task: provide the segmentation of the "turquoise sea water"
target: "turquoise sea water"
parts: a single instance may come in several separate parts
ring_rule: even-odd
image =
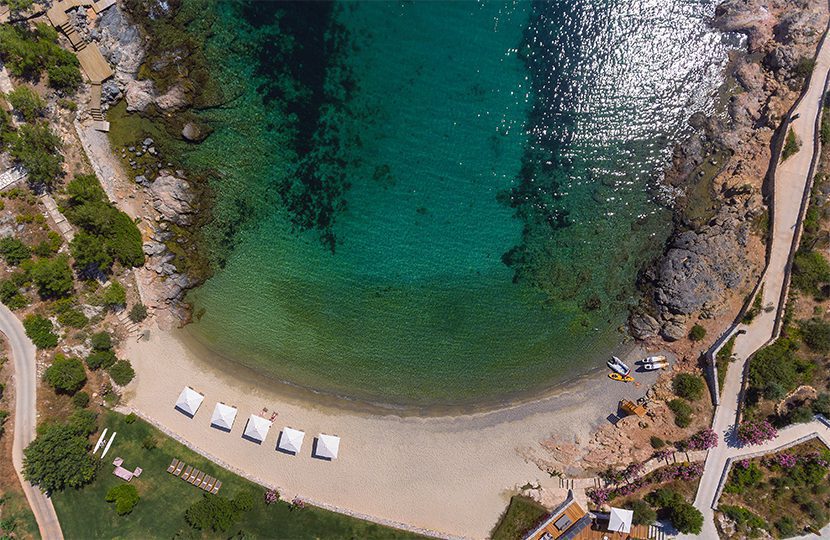
[[[705,0],[636,1],[593,0],[549,3],[444,2],[288,3],[216,3],[213,34],[205,46],[229,99],[224,106],[199,112],[216,131],[186,156],[188,166],[216,170],[214,220],[204,232],[218,269],[213,278],[190,294],[196,321],[189,327],[195,336],[216,351],[281,381],[357,399],[404,405],[491,403],[540,390],[599,365],[624,339],[619,330],[635,297],[635,273],[658,251],[669,230],[669,213],[652,202],[648,192],[692,112],[711,109],[729,46],[723,37],[705,28],[715,4]]]

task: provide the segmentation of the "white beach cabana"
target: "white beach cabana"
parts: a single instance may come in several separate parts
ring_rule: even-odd
[[[217,428],[228,431],[231,430],[237,414],[237,410],[235,407],[229,406],[219,401],[215,406],[211,421],[211,425]]]
[[[278,449],[289,453],[296,454],[300,451],[304,438],[305,432],[288,427],[283,429],[278,445]]]
[[[337,458],[339,449],[340,438],[332,435],[320,434],[317,440],[315,455],[317,457],[331,460]]]
[[[256,442],[260,443],[264,441],[272,424],[273,423],[269,420],[253,414],[251,414],[243,432],[243,437]]]
[[[610,511],[609,520],[608,531],[624,533],[630,533],[633,519],[633,511],[619,508],[611,507]]]
[[[182,391],[176,402],[175,408],[179,409],[181,412],[191,417],[195,415],[201,404],[204,398],[204,396],[187,385]]]

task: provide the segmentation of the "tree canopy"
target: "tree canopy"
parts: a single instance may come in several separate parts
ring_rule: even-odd
[[[62,393],[73,394],[82,388],[86,382],[86,374],[82,362],[75,358],[66,357],[62,354],[58,353],[55,357],[51,366],[47,368],[44,374],[44,380],[57,391]]]
[[[23,124],[17,131],[6,134],[6,138],[9,145],[9,152],[17,164],[24,166],[28,172],[29,182],[34,185],[42,185],[50,189],[63,174],[63,157],[60,152],[61,142],[48,126],[39,124]]]
[[[23,325],[27,336],[31,339],[38,349],[54,348],[58,342],[58,337],[52,332],[53,326],[50,320],[38,315],[33,314],[26,317],[23,321]]]
[[[25,478],[45,492],[57,491],[68,487],[79,488],[93,480],[96,470],[97,460],[89,451],[88,434],[69,424],[47,424],[39,428],[37,437],[24,451],[24,460],[23,473]]]
[[[60,298],[69,295],[73,290],[73,275],[66,256],[62,255],[52,259],[39,259],[31,266],[30,273],[33,282],[38,288],[38,292],[42,298]]]
[[[46,23],[38,23],[33,30],[24,25],[3,24],[0,28],[0,57],[13,75],[38,82],[44,71],[48,72],[50,86],[59,90],[71,92],[77,89],[82,81],[77,56],[61,47],[57,42],[58,32]],[[15,5],[25,5],[28,0],[14,0]]]

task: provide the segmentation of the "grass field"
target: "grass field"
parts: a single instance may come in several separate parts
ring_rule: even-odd
[[[39,538],[39,531],[33,514],[28,506],[28,502],[23,494],[9,491],[0,495],[0,539],[10,537],[22,539]]]
[[[511,500],[506,512],[493,531],[492,540],[519,540],[548,513],[547,509],[535,501],[526,497],[520,496],[513,496]]]
[[[292,510],[289,504],[281,502],[270,505],[264,503],[265,489],[225,470],[202,457],[140,420],[128,425],[124,415],[108,412],[101,422],[102,426],[118,433],[115,442],[93,483],[80,490],[66,490],[54,495],[53,500],[67,540],[97,538],[231,538],[317,539],[412,539],[421,537],[410,533],[392,529],[307,505],[304,509]],[[255,495],[255,504],[252,510],[243,514],[238,524],[225,532],[198,531],[190,527],[184,519],[185,510],[203,496],[203,491],[167,473],[166,469],[175,456],[223,481],[220,494],[230,498],[243,490],[251,490]],[[131,470],[137,466],[143,469],[141,476],[132,480],[142,498],[131,513],[125,516],[118,516],[112,504],[105,501],[105,495],[110,488],[124,482],[112,475],[114,457],[124,458],[124,467]],[[142,444],[147,437],[152,437],[159,443],[157,448],[147,451]]]

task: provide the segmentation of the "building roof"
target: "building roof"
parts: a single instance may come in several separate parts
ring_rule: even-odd
[[[269,430],[272,424],[270,420],[261,417],[253,414],[251,414],[244,430],[243,436],[256,442],[263,442],[267,436]]]
[[[299,452],[303,442],[305,433],[301,431],[288,427],[283,429],[278,445],[278,448],[283,451],[295,454]]]
[[[524,536],[524,540],[558,539],[569,540],[575,537],[578,533],[591,524],[592,520],[591,516],[574,501],[573,493],[570,489],[566,500],[549,514],[547,518],[538,526]]]
[[[215,407],[211,421],[211,425],[225,430],[229,430],[232,428],[238,410],[234,407],[223,404],[225,403],[218,402]]]

